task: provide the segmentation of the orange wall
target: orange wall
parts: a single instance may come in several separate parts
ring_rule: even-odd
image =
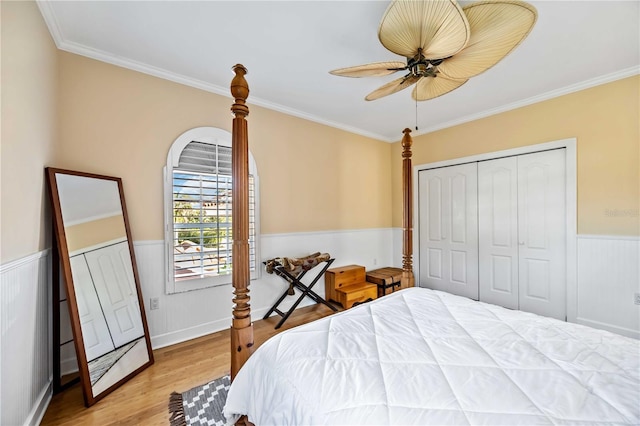
[[[178,135],[193,127],[210,126],[231,130],[231,99],[57,50],[34,2],[2,2],[2,120],[0,229],[2,233],[0,263],[18,259],[49,247],[49,207],[42,168],[52,166],[123,177],[134,239],[162,239],[162,172],[169,146]],[[636,76],[414,138],[414,165],[572,137],[578,138],[578,233],[588,234],[639,235],[639,121],[640,77]],[[261,181],[261,220],[263,233],[297,232],[401,226],[400,147],[300,119],[263,108],[252,106],[249,122],[250,148],[258,165]]]
[[[577,221],[579,234],[623,235],[640,235],[640,120],[640,76],[635,76],[464,124],[423,135],[414,138],[413,166],[478,154],[569,138],[577,138]],[[400,142],[394,144],[392,150],[393,226],[402,227],[401,158]]]
[[[65,234],[67,242],[67,246],[70,253],[111,241],[122,239],[126,239],[126,231],[122,214],[117,215],[65,227]]]
[[[231,131],[231,99],[69,53],[60,52],[60,115],[61,146],[58,155],[57,167],[122,177],[133,238],[137,240],[163,240],[163,171],[170,146],[180,134],[193,127],[212,126]],[[391,213],[390,144],[360,136],[263,108],[250,105],[249,126],[250,149],[256,161],[260,179],[261,213],[261,233],[274,233],[391,227]],[[251,69],[246,79],[251,87]]]
[[[4,263],[36,253],[51,246],[50,232],[49,203],[46,187],[44,168],[53,161],[57,142],[57,99],[58,95],[57,72],[58,57],[56,48],[35,2],[19,2],[1,1],[1,79],[2,85],[1,108],[1,151],[0,184],[1,201],[0,206],[0,231],[1,237],[0,262]]]

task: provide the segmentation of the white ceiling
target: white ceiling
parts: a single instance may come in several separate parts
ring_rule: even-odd
[[[250,70],[247,76],[251,92],[248,102],[382,140],[398,141],[403,128],[416,126],[416,106],[409,89],[376,101],[364,102],[365,95],[396,76],[356,79],[332,76],[328,70],[371,62],[402,59],[384,48],[377,39],[378,26],[388,1],[124,1],[39,1],[39,6],[57,45],[61,49],[228,96],[233,64],[242,63]],[[532,1],[539,14],[537,24],[527,39],[499,64],[445,96],[418,104],[418,134],[424,133],[639,73],[640,69],[640,1],[575,1]]]

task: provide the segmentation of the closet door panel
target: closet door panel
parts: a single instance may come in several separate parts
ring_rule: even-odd
[[[420,241],[424,243],[424,250],[420,250],[420,285],[435,289],[445,289],[444,279],[448,279],[444,273],[448,268],[448,259],[443,256],[446,244],[443,235],[444,226],[443,219],[443,195],[444,178],[431,171],[426,171],[419,174],[419,186],[420,190],[419,207],[421,224],[419,232]]]
[[[420,285],[472,298],[478,300],[477,231],[477,163],[461,165],[423,171],[419,172],[420,246]]]
[[[442,282],[445,278],[442,271],[448,270],[448,265],[445,265],[445,260],[443,255],[445,243],[443,236],[443,223],[442,212],[444,208],[442,204],[442,193],[443,179],[437,175],[420,173],[420,178],[419,183],[423,189],[419,201],[423,219],[424,226],[420,226],[420,241],[424,241],[426,249],[420,253],[421,269],[420,267],[421,282],[430,282],[435,287],[443,287]]]
[[[519,223],[518,227],[519,247],[519,282],[520,286],[519,309],[564,320],[566,315],[565,246],[566,225],[565,204],[565,150],[554,150],[518,156],[518,205]]]
[[[88,266],[85,259],[84,255],[78,255],[70,258],[70,263],[73,274],[74,286],[77,292],[76,299],[83,338],[83,341],[88,362],[97,358],[115,349],[109,331],[92,279]]]
[[[443,277],[442,272],[443,271],[442,264],[442,249],[436,248],[429,248],[427,251],[427,260],[426,264],[428,268],[426,271],[427,279],[432,280],[442,280]]]
[[[518,255],[517,232],[518,215],[517,194],[517,157],[507,157],[494,160],[479,162],[478,167],[478,216],[479,238],[479,300],[518,310]]]
[[[105,315],[115,347],[119,347],[144,335],[140,313],[127,242],[117,244],[89,252],[85,254],[93,278],[97,293]]]

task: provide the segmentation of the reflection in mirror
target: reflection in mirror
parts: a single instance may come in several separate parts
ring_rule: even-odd
[[[60,254],[67,288],[68,304],[86,404],[90,405],[141,370],[151,364],[153,360],[137,275],[121,188],[121,179],[48,168]]]

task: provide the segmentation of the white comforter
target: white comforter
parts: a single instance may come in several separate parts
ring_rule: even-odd
[[[232,423],[243,413],[256,425],[359,424],[490,424],[494,425],[535,424],[640,424],[640,342],[607,332],[482,303],[436,291],[412,288],[287,331],[273,337],[257,350],[238,374],[230,388],[224,413]]]

